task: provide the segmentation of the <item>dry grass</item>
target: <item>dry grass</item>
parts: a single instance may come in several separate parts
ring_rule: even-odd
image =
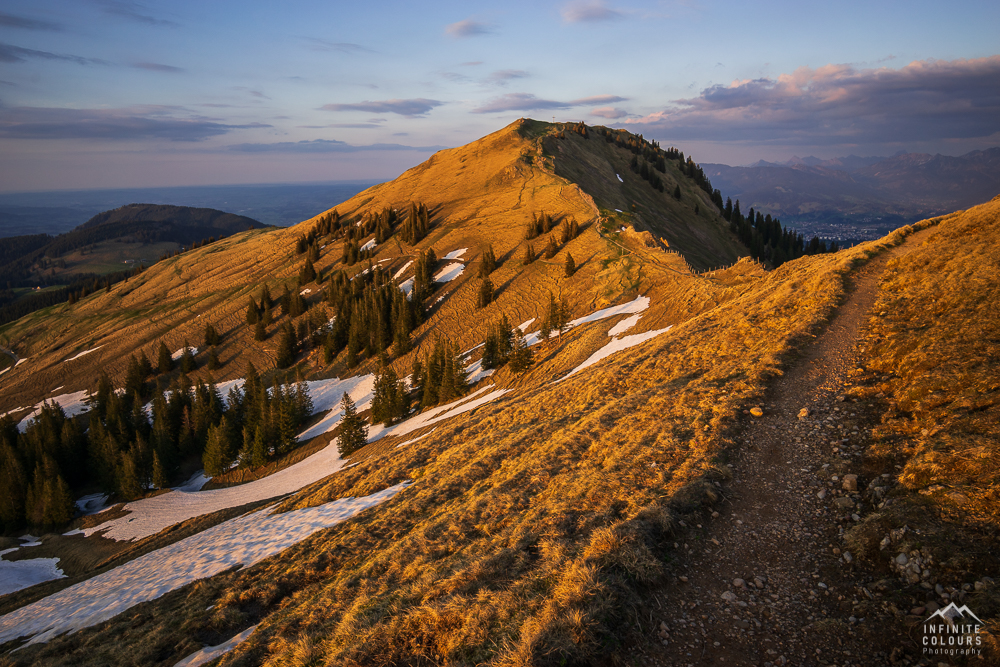
[[[1000,533],[1000,379],[1000,320],[995,312],[1000,293],[997,276],[1000,271],[1000,201],[996,201],[943,218],[934,234],[919,249],[890,263],[874,312],[869,339],[865,342],[869,381],[866,394],[884,396],[884,414],[876,432],[871,465],[894,473],[900,485],[888,507],[873,519],[880,529],[868,535],[868,552],[879,554],[877,543],[886,531],[906,524],[921,531],[916,539],[932,550],[943,571],[938,578],[963,584],[995,571],[999,563],[993,546]],[[997,602],[980,602],[1000,612]]]

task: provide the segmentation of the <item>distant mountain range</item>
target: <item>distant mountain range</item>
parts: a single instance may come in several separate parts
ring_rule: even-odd
[[[883,221],[888,227],[959,209],[964,209],[989,200],[1000,192],[1000,147],[954,157],[942,155],[900,153],[891,157],[860,157],[855,155],[825,160],[812,157],[794,158],[784,163],[758,162],[750,166],[733,167],[721,164],[702,164],[705,173],[724,195],[740,200],[742,209],[755,208],[777,216],[787,222],[853,223]]]

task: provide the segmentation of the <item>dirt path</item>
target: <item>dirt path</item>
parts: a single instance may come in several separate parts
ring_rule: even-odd
[[[888,631],[873,610],[872,575],[860,569],[843,544],[842,533],[865,512],[866,498],[860,495],[871,480],[862,467],[862,454],[867,438],[867,405],[843,397],[858,369],[856,345],[878,293],[879,282],[889,259],[917,247],[934,228],[912,235],[903,245],[879,255],[853,274],[850,294],[824,332],[784,376],[771,386],[762,418],[754,419],[743,432],[737,458],[730,463],[734,477],[717,512],[689,529],[675,550],[678,558],[671,566],[671,579],[651,595],[654,603],[636,614],[647,639],[632,649],[633,664],[670,665],[889,665],[901,660],[909,639]],[[848,477],[858,475],[856,493]],[[801,408],[808,408],[809,416],[799,417]]]

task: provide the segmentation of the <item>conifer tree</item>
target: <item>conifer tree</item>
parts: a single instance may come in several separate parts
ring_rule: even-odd
[[[484,278],[480,285],[477,296],[477,308],[484,308],[492,302],[494,298],[494,287],[489,278]]]
[[[565,273],[566,277],[572,277],[576,270],[576,266],[572,256],[568,251],[565,260]]]
[[[221,341],[221,337],[213,324],[207,324],[205,329],[204,338],[204,347],[210,347],[218,345]]]
[[[340,426],[340,434],[338,440],[338,446],[341,456],[346,456],[365,446],[368,435],[368,427],[357,413],[355,403],[345,391],[342,398],[341,405],[343,416]]]
[[[206,366],[208,370],[213,371],[218,369],[221,365],[220,361],[218,357],[217,351],[215,347],[211,347],[209,351],[208,361]]]
[[[279,340],[276,363],[279,368],[287,368],[294,364],[298,346],[295,332],[290,322],[286,322],[281,328],[281,335]]]
[[[158,350],[158,364],[157,369],[160,375],[169,373],[173,370],[174,366],[173,360],[170,352],[165,343],[161,341]]]
[[[481,256],[481,261],[479,269],[479,273],[480,277],[485,278],[497,269],[497,261],[492,246],[488,246],[483,252]]]
[[[558,252],[558,247],[553,236],[550,234],[545,252],[545,259],[553,259]]]
[[[254,341],[264,341],[267,337],[266,328],[263,320],[258,320],[255,326],[254,333]]]
[[[534,262],[535,256],[534,249],[530,243],[525,245],[525,251],[522,262],[522,265],[528,265]]]
[[[673,192],[673,196],[676,200],[680,201],[681,197],[681,192],[680,188],[678,183],[678,185],[675,185],[675,188]]]
[[[534,361],[532,351],[527,346],[522,333],[518,327],[514,327],[513,332],[514,336],[512,344],[512,349],[508,364],[512,372],[516,374],[521,374],[525,372],[530,368]]]
[[[188,373],[192,372],[197,368],[197,364],[191,348],[187,340],[185,338],[183,351],[180,363],[181,373]]]
[[[152,478],[152,482],[153,486],[159,489],[163,489],[169,487],[169,480],[165,469],[160,459],[158,452],[154,451],[153,459]]]

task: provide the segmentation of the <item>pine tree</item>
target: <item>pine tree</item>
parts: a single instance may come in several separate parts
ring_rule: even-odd
[[[197,368],[197,364],[191,348],[187,340],[185,338],[183,351],[180,363],[181,373],[188,373],[192,372]]]
[[[313,282],[316,278],[316,271],[314,266],[312,260],[307,258],[299,273],[299,282],[303,285]]]
[[[259,425],[255,430],[249,453],[248,465],[253,468],[261,467],[267,462],[268,452],[265,429]]]
[[[558,252],[558,247],[553,236],[550,234],[545,252],[545,259],[553,259]]]
[[[527,346],[522,333],[519,328],[515,327],[513,331],[514,336],[512,344],[512,349],[508,365],[512,372],[516,374],[521,374],[527,371],[533,363],[533,354]]]
[[[293,365],[297,351],[297,343],[296,334],[290,322],[286,322],[281,329],[281,336],[279,340],[276,363],[278,368],[287,368]]]
[[[489,278],[484,278],[480,285],[477,296],[477,308],[484,308],[492,302],[494,298],[494,287]]]
[[[673,192],[673,196],[676,200],[680,201],[681,199],[681,192],[680,188],[678,183],[678,185],[675,185],[675,188]]]
[[[341,456],[346,456],[367,445],[368,428],[362,419],[358,416],[355,403],[345,391],[342,398],[341,405],[343,416],[340,426],[340,433],[338,441],[338,446]]]
[[[166,345],[161,340],[158,350],[158,364],[157,369],[160,375],[169,373],[173,370],[174,366],[173,360],[170,352]]]
[[[522,261],[522,265],[528,265],[534,262],[535,256],[534,249],[530,243],[525,245],[525,251],[524,256]]]
[[[572,256],[569,252],[567,252],[565,262],[565,273],[566,277],[572,277],[576,270],[576,266]]]
[[[160,459],[158,452],[154,451],[152,474],[152,480],[153,486],[159,489],[163,489],[169,487],[169,480],[165,469]]]
[[[209,351],[208,361],[206,366],[209,371],[213,371],[218,369],[221,365],[220,361],[218,357],[217,351],[215,347],[211,347]]]
[[[134,394],[143,395],[145,392],[145,377],[140,362],[133,353],[130,357],[126,375],[125,386],[124,386],[126,394]]]
[[[211,347],[220,344],[221,338],[213,324],[207,324],[205,329],[204,338],[204,347]]]
[[[260,311],[256,301],[253,296],[249,296],[249,302],[246,313],[246,321],[247,325],[255,325],[258,321],[260,317]]]
[[[267,337],[266,327],[263,320],[258,320],[255,326],[254,333],[254,341],[264,341]]]
[[[492,246],[488,246],[483,252],[481,256],[481,261],[479,269],[479,273],[480,277],[484,278],[490,275],[497,267],[497,261]]]

